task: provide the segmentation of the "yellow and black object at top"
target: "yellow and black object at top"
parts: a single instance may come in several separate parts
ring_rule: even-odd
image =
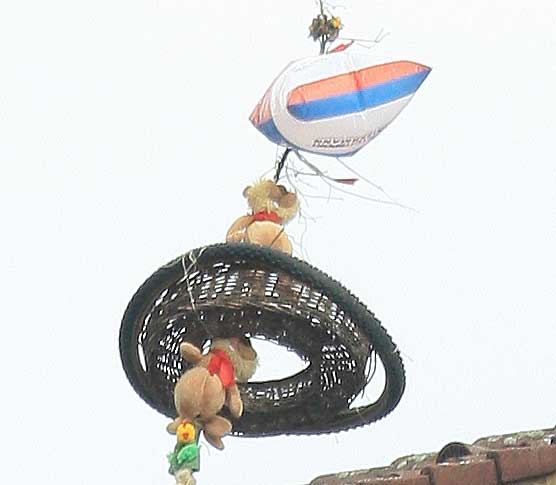
[[[327,44],[334,42],[338,38],[339,33],[343,26],[339,17],[326,14],[321,8],[321,12],[313,19],[309,28],[310,36],[314,41],[318,41],[320,45],[320,54],[324,54],[326,49]]]

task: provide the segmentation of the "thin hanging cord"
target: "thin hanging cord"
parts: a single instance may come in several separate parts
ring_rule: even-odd
[[[392,202],[396,204],[401,205],[400,203],[391,196],[380,186],[376,184],[351,167],[343,160],[339,157],[336,157],[336,160],[341,164],[348,170],[359,178],[379,191]]]
[[[280,177],[288,156],[292,149],[288,147],[283,153],[281,158],[277,164],[276,170],[274,178],[274,182],[276,183],[279,181]]]
[[[327,36],[323,34],[320,39],[320,53],[318,54],[322,55],[325,54],[326,49],[326,45],[328,40]],[[323,0],[319,0],[320,9],[320,13],[323,18],[325,14]]]
[[[337,181],[328,176],[317,167],[306,159],[297,149],[295,153],[299,160],[312,170],[322,179],[324,183],[338,191],[361,199],[382,204],[397,206],[417,213],[413,208],[390,200],[386,200],[370,197],[346,190],[336,185]]]

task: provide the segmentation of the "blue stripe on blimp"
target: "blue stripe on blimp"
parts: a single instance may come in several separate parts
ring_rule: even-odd
[[[270,119],[265,122],[259,125],[255,125],[257,129],[265,135],[269,139],[273,142],[280,145],[286,144],[286,142],[276,127],[272,119]]]
[[[322,99],[294,105],[288,107],[289,112],[299,120],[306,121],[333,117],[363,111],[407,96],[415,92],[429,74],[430,70],[426,70],[407,76],[381,84],[357,91]]]

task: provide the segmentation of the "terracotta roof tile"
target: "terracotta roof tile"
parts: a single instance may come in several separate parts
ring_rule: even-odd
[[[396,470],[393,466],[388,467],[358,470],[322,476],[312,481],[310,485],[335,485],[339,484],[343,485],[348,484],[358,485],[363,484],[368,485],[372,484],[389,485],[397,485],[401,483],[405,485],[430,485],[428,477],[423,475],[418,471]]]
[[[310,485],[403,485],[431,485],[429,477],[425,474],[418,471],[405,471],[395,472],[386,469],[384,473],[377,473],[377,469],[361,470],[351,472],[347,472],[331,475],[326,475],[313,480]]]
[[[503,482],[508,482],[547,475],[556,472],[556,445],[543,447],[509,448],[502,450],[490,452],[488,456],[493,459],[497,466]]]
[[[494,462],[485,457],[467,457],[456,462],[444,463],[426,468],[422,471],[430,476],[432,485],[460,485],[464,484],[468,485],[472,484],[483,485],[498,485],[498,480],[496,467]]]
[[[489,485],[500,485],[521,480],[547,476],[553,473],[556,484],[556,427],[550,429],[493,436],[482,438],[470,445],[458,442],[449,443],[438,452],[412,455],[399,458],[387,467],[353,471],[321,476],[312,481],[309,485]]]
[[[397,470],[418,470],[435,463],[436,459],[437,453],[424,453],[420,454],[411,455],[399,458],[392,463],[389,468]]]

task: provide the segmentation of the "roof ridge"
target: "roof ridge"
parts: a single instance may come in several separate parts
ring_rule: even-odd
[[[455,441],[448,443],[439,451],[402,456],[393,461],[389,466],[344,472],[317,477],[308,485],[476,485],[499,485],[511,482],[517,485],[520,481],[538,477],[553,476],[552,481],[543,483],[556,485],[556,427],[546,429],[488,436],[481,438],[470,444]]]

